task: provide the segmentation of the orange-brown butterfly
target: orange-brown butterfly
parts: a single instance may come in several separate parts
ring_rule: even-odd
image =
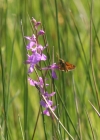
[[[68,63],[70,62],[66,62],[62,59],[59,59],[59,61],[58,66],[60,70],[65,71],[70,71],[74,69],[75,69],[75,65]]]

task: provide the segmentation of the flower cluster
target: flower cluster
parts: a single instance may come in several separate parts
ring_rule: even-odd
[[[42,22],[38,22],[33,18],[32,17],[33,26],[34,24],[35,34],[33,34],[30,38],[29,36],[25,36],[25,37],[29,42],[29,43],[26,47],[26,48],[29,53],[28,55],[27,53],[27,57],[26,64],[29,64],[28,74],[32,73],[34,70],[35,66],[39,65],[40,60],[41,61],[45,61],[47,60],[47,56],[43,53],[43,50],[46,49],[47,46],[44,46],[44,48],[41,44],[40,45],[38,40],[39,36],[40,36],[45,34],[44,30],[39,30],[38,32],[38,27],[41,23]],[[37,89],[38,87],[38,89],[40,93],[42,98],[41,97],[40,105],[46,109],[43,111],[43,115],[44,114],[48,116],[50,116],[50,108],[52,112],[53,111],[56,109],[56,106],[53,106],[53,101],[50,100],[50,96],[51,97],[56,93],[54,92],[53,92],[49,94],[46,90],[46,88],[49,84],[46,83],[46,78],[40,77],[38,75],[38,81],[36,81],[30,78],[28,78],[28,80],[31,86],[35,86]],[[41,70],[51,70],[52,72],[52,78],[56,79],[57,77],[56,72],[55,74],[55,69],[58,69],[58,65],[55,63],[51,65],[44,68],[41,68]]]

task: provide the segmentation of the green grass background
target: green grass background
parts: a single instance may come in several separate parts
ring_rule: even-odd
[[[93,108],[89,102],[90,101],[95,108],[100,112],[100,107],[99,103],[100,97],[100,43],[99,39],[100,33],[99,29],[100,23],[100,15],[99,11],[100,7],[100,3],[99,0],[94,1],[90,0],[69,0],[39,0],[27,1],[23,0],[21,1],[9,0],[0,0],[0,82],[0,140],[28,140],[32,139],[32,137],[36,121],[39,108],[39,100],[38,92],[35,88],[30,86],[27,82],[27,68],[24,63],[26,59],[26,47],[25,47],[28,42],[23,38],[23,34],[26,36],[30,36],[33,34],[30,22],[31,17],[34,17],[37,21],[41,21],[46,33],[46,40],[49,46],[50,64],[52,64],[52,58],[54,52],[54,61],[57,62],[56,53],[58,53],[61,58],[73,64],[75,64],[76,68],[74,71],[66,73],[64,72],[57,72],[58,78],[55,82],[55,92],[56,90],[55,104],[57,104],[57,108],[56,113],[59,118],[70,134],[77,140],[100,140],[100,121],[99,116]],[[62,139],[67,140],[71,139],[59,124],[56,120],[56,122],[49,117],[40,114],[34,137],[35,140],[60,140]],[[37,75],[33,74],[35,80]],[[44,46],[43,41],[41,37],[41,41]],[[48,88],[49,92],[52,90]]]

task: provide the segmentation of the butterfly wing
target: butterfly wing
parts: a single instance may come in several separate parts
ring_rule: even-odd
[[[75,65],[68,63],[70,62],[65,62],[66,70],[66,71],[70,71],[74,69],[75,69]]]

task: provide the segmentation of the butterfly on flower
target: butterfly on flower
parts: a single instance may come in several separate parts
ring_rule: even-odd
[[[58,66],[60,70],[65,71],[70,71],[74,69],[75,69],[75,65],[68,63],[70,62],[66,62],[62,59],[59,59]]]

